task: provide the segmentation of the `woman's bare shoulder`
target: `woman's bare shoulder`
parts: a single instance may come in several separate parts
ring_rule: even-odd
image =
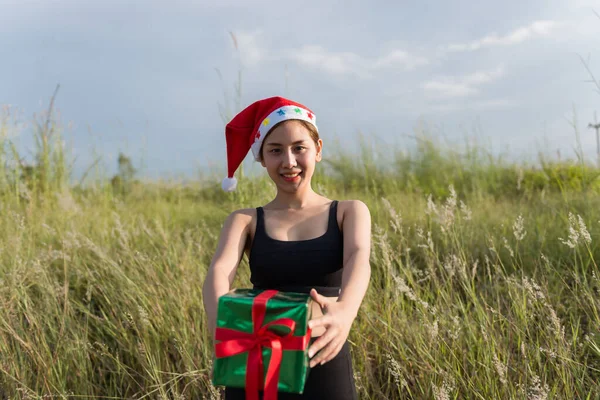
[[[231,224],[237,224],[241,225],[244,233],[244,249],[247,250],[250,248],[255,234],[256,229],[257,213],[256,208],[246,208],[233,211],[228,218],[231,222]]]
[[[344,200],[338,202],[338,223],[340,224],[340,228],[343,232],[354,227],[356,221],[365,221],[369,226],[371,217],[370,212],[366,204],[359,200]]]
[[[254,208],[244,208],[233,211],[230,215],[233,216],[239,216],[239,218],[251,218],[255,216],[256,216],[256,209]]]
[[[240,223],[249,226],[256,217],[256,208],[244,208],[240,209],[231,212],[227,218],[230,222],[235,223]]]
[[[351,213],[369,213],[368,207],[363,201],[359,200],[343,200],[338,202],[338,206],[344,215]]]

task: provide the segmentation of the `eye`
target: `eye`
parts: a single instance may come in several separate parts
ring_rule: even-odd
[[[280,150],[278,149],[272,149],[268,152],[271,153],[277,152]]]
[[[296,146],[296,150],[302,150],[307,148],[303,146]]]

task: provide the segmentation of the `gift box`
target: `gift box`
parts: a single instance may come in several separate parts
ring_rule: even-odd
[[[308,324],[311,314],[311,298],[308,294],[284,292],[272,290],[237,289],[220,297],[218,302],[215,354],[213,365],[213,384],[217,386],[225,386],[245,388],[248,400],[258,400],[259,390],[264,390],[264,400],[276,399],[278,391],[292,393],[302,393],[309,371],[309,359],[307,353],[311,334]]]

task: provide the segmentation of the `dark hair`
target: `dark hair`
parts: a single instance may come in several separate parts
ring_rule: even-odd
[[[289,119],[280,122],[276,124],[268,131],[263,140],[259,153],[260,160],[264,159],[262,155],[263,149],[264,144],[267,138],[272,131],[280,125],[288,122],[295,121],[300,123],[309,131],[309,135],[313,141],[317,144],[319,139],[320,139],[319,134],[317,130],[314,125],[303,120],[295,119]]]

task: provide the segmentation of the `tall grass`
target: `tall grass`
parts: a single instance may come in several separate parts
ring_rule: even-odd
[[[359,198],[368,204],[373,218],[372,282],[350,336],[357,385],[362,399],[598,398],[600,391],[600,280],[599,261],[600,211],[598,169],[578,163],[547,161],[538,166],[509,162],[479,147],[448,150],[423,135],[411,151],[373,149],[365,144],[361,157],[334,153],[319,170],[312,183],[318,192],[335,199]],[[236,193],[222,193],[217,180],[190,185],[140,184],[125,192],[114,190],[108,182],[85,187],[68,185],[68,158],[58,139],[50,108],[48,124],[38,124],[39,151],[29,173],[4,134],[0,152],[0,398],[153,398],[165,399],[220,398],[219,391],[210,385],[211,351],[206,337],[201,288],[225,216],[234,209],[265,204],[276,192],[266,176],[242,179]],[[246,259],[241,262],[235,285],[241,287],[250,285]],[[381,153],[390,158],[381,163]]]

